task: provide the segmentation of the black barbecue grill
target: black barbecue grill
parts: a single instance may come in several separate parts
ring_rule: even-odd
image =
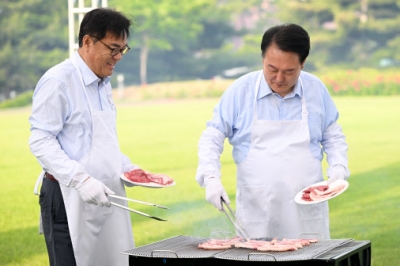
[[[176,236],[164,240],[122,252],[129,256],[130,265],[208,265],[246,265],[250,264],[263,265],[310,265],[361,266],[371,266],[371,245],[370,241],[356,241],[352,239],[343,239],[321,240],[308,246],[295,251],[279,252],[265,252],[247,249],[237,248],[233,248],[225,250],[204,250],[198,248],[198,244],[205,242],[208,238],[195,237],[189,236]]]

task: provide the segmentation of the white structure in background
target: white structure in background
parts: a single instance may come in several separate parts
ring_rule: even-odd
[[[117,86],[118,90],[118,98],[121,99],[123,98],[124,92],[124,75],[122,74],[118,74],[117,76],[118,88]]]
[[[89,2],[86,0],[68,0],[68,15],[69,37],[69,55],[71,56],[79,46],[78,42],[78,36],[74,34],[77,32],[78,34],[80,24],[84,16],[84,14],[90,11],[95,8],[99,7],[99,3],[101,2],[101,7],[108,7],[108,0],[91,0],[91,7],[85,7],[85,2]],[[77,6],[76,4],[77,1]]]

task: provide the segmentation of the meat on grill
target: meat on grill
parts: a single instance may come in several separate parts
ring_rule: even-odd
[[[286,251],[294,251],[299,249],[293,245],[279,245],[273,244],[275,245],[266,245],[258,247],[257,248],[258,251],[277,251],[281,252]]]
[[[235,245],[238,242],[242,240],[242,238],[237,236],[236,237],[229,239],[223,240],[225,239],[210,239],[205,242],[199,244],[198,247],[199,248],[209,250],[215,250],[228,249]]]
[[[167,185],[171,184],[175,181],[174,180],[168,176],[164,174],[156,174],[145,171],[141,169],[135,169],[131,171],[124,173],[124,176],[128,179],[133,182],[140,183],[155,183],[161,185]]]
[[[199,244],[198,248],[210,250],[217,250],[233,248],[239,248],[252,249],[262,251],[288,251],[297,250],[304,247],[304,246],[308,246],[318,241],[317,239],[285,239],[279,240],[275,238],[270,241],[257,240],[245,239],[237,236],[233,238],[226,240],[210,239],[207,241]]]

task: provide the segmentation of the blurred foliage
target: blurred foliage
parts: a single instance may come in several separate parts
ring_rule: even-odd
[[[336,96],[369,96],[392,95],[400,95],[400,72],[396,69],[391,69],[381,70],[370,68],[363,68],[358,70],[335,68],[330,68],[323,71],[319,71],[315,73],[323,81],[331,95]],[[232,79],[214,79],[210,80],[178,81],[154,83],[143,86],[128,86],[121,95],[118,90],[115,90],[115,98],[117,102],[122,102],[126,103],[147,100],[174,99],[180,99],[184,98],[188,99],[199,98],[219,98],[233,81]]]
[[[359,96],[400,95],[400,72],[395,68],[383,70],[368,68],[362,68],[358,70],[335,68],[330,68],[323,71],[319,71],[315,73],[324,83],[332,96]],[[210,98],[219,98],[233,81],[232,79],[220,79],[217,78],[209,80],[179,81],[161,82],[154,83],[143,86],[139,85],[126,87],[122,95],[120,95],[118,90],[113,91],[115,94],[114,99],[120,103],[136,102],[144,100],[179,99]],[[33,91],[27,91],[12,99],[0,103],[0,109],[5,108],[26,106],[31,104]]]
[[[349,70],[337,69],[330,69],[325,72],[322,72],[318,75],[325,84],[332,95],[336,95],[347,96],[352,95],[356,96],[367,95],[400,95],[400,72],[396,69],[388,69],[384,71],[376,69],[362,68],[358,70],[347,69]]]
[[[400,29],[400,2],[395,0],[343,0],[331,1],[309,0],[304,1],[294,0],[282,1],[277,1],[277,5],[280,11],[277,15],[281,21],[301,24],[309,33],[311,40],[312,48],[310,56],[307,62],[315,69],[323,68],[328,65],[332,66],[345,65],[346,70],[349,68],[356,69],[363,67],[382,67],[381,60],[385,60],[391,65],[400,65],[400,56],[398,52]]]
[[[229,46],[233,37],[245,35],[246,31],[234,29],[231,23],[234,18],[247,11],[250,7],[259,5],[261,0],[235,1],[204,0],[182,1],[177,5],[175,1],[167,0],[162,0],[151,2],[146,2],[139,0],[109,0],[109,6],[114,6],[127,14],[131,13],[134,18],[135,24],[130,44],[134,48],[116,67],[117,72],[126,73],[127,82],[141,84],[177,80],[187,80],[201,78],[209,79],[221,72],[221,70],[250,63],[245,61],[237,55]]]
[[[242,67],[246,67],[249,71],[261,68],[260,42],[265,29],[281,23],[299,23],[310,33],[312,48],[305,66],[306,71],[317,73],[329,67],[357,72],[364,68],[382,69],[400,66],[400,54],[397,50],[400,45],[400,2],[396,0],[339,0],[335,1],[305,0],[260,0],[238,1],[204,0],[182,1],[178,4],[171,0],[144,1],[138,0],[108,0],[109,7],[122,11],[133,19],[135,24],[129,44],[133,48],[116,67],[112,79],[112,85],[116,87],[118,74],[124,74],[126,86],[140,84],[201,79],[210,79],[220,76],[224,78],[235,78],[243,73],[227,76],[225,70]],[[68,57],[68,0],[2,0],[0,4],[0,62],[2,66],[0,70],[0,101],[11,96],[13,91],[18,94],[33,89],[40,77],[50,67]],[[384,90],[393,93],[393,89]],[[367,75],[361,75],[361,80]],[[90,1],[85,1],[87,6]]]
[[[32,103],[33,90],[29,90],[22,93],[15,97],[16,98],[9,99],[0,103],[0,109],[10,108],[21,107],[29,105]]]
[[[0,63],[2,66],[0,73],[0,91],[5,97],[9,97],[10,92],[14,91],[18,93],[33,89],[41,75],[51,66],[65,59],[68,55],[68,34],[67,11],[67,1],[61,0],[12,0],[14,1],[2,0],[0,4]]]

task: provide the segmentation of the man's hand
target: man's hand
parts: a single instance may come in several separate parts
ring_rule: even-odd
[[[336,181],[337,180],[345,180],[347,176],[346,169],[341,165],[334,165],[330,171],[329,180],[328,178],[327,184],[329,185]]]
[[[107,194],[116,194],[106,186],[103,183],[92,177],[89,177],[83,182],[79,184],[75,187],[83,201],[88,202],[86,203],[92,204],[109,207],[111,206],[111,204],[106,195]]]
[[[221,196],[224,200],[226,204],[230,204],[230,202],[227,194],[219,178],[210,177],[205,181],[206,191],[206,200],[213,205],[220,211],[223,211],[222,207],[221,198]]]

